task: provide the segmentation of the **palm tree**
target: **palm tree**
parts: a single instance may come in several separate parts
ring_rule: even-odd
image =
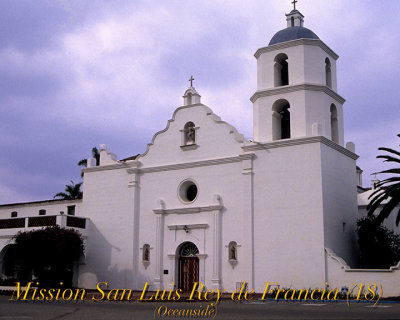
[[[400,203],[400,167],[390,169],[379,172],[376,174],[395,174],[391,177],[378,182],[376,185],[377,190],[372,193],[369,197],[371,200],[367,207],[369,217],[372,216],[374,211],[381,205],[383,201],[389,199],[383,206],[382,210],[380,212],[377,217],[376,222],[380,225],[389,215]],[[393,162],[398,166],[400,163],[400,152],[389,148],[382,147],[377,150],[387,151],[390,155],[380,155],[376,157],[378,158],[385,159],[384,162]],[[397,213],[396,222],[396,226],[398,226],[400,221],[400,208]],[[400,138],[400,134],[396,135]]]
[[[93,147],[92,150],[92,157],[96,159],[96,166],[99,166],[100,162],[100,154],[97,148],[98,147]],[[87,159],[83,159],[78,162],[78,166],[82,166],[86,167],[87,165]]]
[[[99,166],[100,162],[100,154],[97,148],[98,147],[93,147],[92,150],[92,156],[95,160],[96,158],[96,166]],[[87,167],[87,159],[83,159],[78,162],[78,166],[80,166]],[[81,174],[81,177],[83,177],[83,171]]]
[[[65,200],[80,199],[82,198],[83,194],[80,188],[82,184],[82,182],[75,184],[74,183],[71,179],[70,181],[71,183],[70,185],[66,185],[65,192],[60,192],[55,195],[54,198],[60,198]]]

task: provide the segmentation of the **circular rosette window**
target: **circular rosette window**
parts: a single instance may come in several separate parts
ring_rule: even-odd
[[[179,185],[178,192],[179,199],[185,203],[190,203],[196,200],[196,199],[198,195],[198,188],[196,184],[196,183],[191,180],[185,180]]]

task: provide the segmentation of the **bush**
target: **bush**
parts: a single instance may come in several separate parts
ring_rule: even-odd
[[[386,269],[398,263],[400,259],[400,236],[387,228],[379,224],[375,216],[360,219],[357,223],[358,229],[358,241],[360,249],[360,263],[362,268]]]
[[[80,233],[73,229],[67,229],[56,226],[43,229],[17,233],[14,237],[17,253],[24,261],[25,269],[32,270],[34,275],[38,278],[39,286],[44,287],[58,287],[62,281],[65,286],[72,286],[72,271],[73,263],[79,259],[84,250],[83,240]]]

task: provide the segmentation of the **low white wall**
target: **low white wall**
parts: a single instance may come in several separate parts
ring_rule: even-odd
[[[363,284],[365,288],[369,283],[375,283],[378,287],[380,286],[382,290],[382,297],[387,297],[400,296],[400,262],[395,266],[394,266],[389,269],[352,269],[346,264],[344,260],[339,257],[330,249],[325,248],[327,268],[327,281],[331,288],[338,288],[339,290],[343,287],[351,288],[352,285],[357,283],[358,287],[353,291],[356,296],[360,285]]]

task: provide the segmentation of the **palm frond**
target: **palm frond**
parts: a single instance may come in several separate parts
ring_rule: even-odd
[[[398,225],[399,227],[400,217],[400,207],[397,213],[396,222],[395,221],[397,227]]]
[[[394,168],[396,169],[391,169],[380,171],[379,174],[389,173],[400,174],[400,168]]]
[[[61,192],[57,193],[53,198],[55,199],[56,198],[60,198],[68,200],[70,199],[70,196],[68,194]]]
[[[99,166],[100,164],[100,154],[98,149],[96,148],[98,147],[93,147],[92,150],[92,155],[94,159],[95,157],[96,161],[96,166]]]
[[[399,200],[394,197],[389,200],[389,201],[382,209],[377,217],[377,223],[381,224],[385,218],[386,219],[389,216],[392,211],[397,205]]]
[[[87,164],[87,159],[83,159],[78,162],[78,166],[85,166],[86,168]]]
[[[393,162],[400,163],[400,159],[395,158],[391,156],[385,155],[380,155],[375,158],[384,159],[385,159],[384,162]]]
[[[377,216],[377,222],[381,224],[400,203],[400,177],[396,176],[393,176],[380,181],[375,185],[376,189],[368,198],[370,201],[367,207],[369,217],[381,206],[383,207]],[[386,162],[391,162],[400,163],[400,158],[389,155],[378,155],[377,158],[382,159]],[[391,168],[374,174],[392,174],[396,175],[400,174],[400,168]],[[400,157],[400,152],[390,148],[382,147],[377,149]],[[396,218],[396,225],[398,225],[400,221],[400,209]],[[385,203],[382,203],[386,200],[389,200]],[[400,137],[400,133],[396,136]]]
[[[80,190],[82,183],[82,182],[75,184],[74,183],[72,180],[70,180],[71,184],[65,186],[65,192],[61,192],[56,194],[53,198],[58,197],[69,200],[74,199],[78,199],[82,198],[83,194],[81,190]]]
[[[396,155],[400,156],[400,152],[392,149],[391,148],[381,147],[377,149],[383,151],[384,151],[395,154]]]

